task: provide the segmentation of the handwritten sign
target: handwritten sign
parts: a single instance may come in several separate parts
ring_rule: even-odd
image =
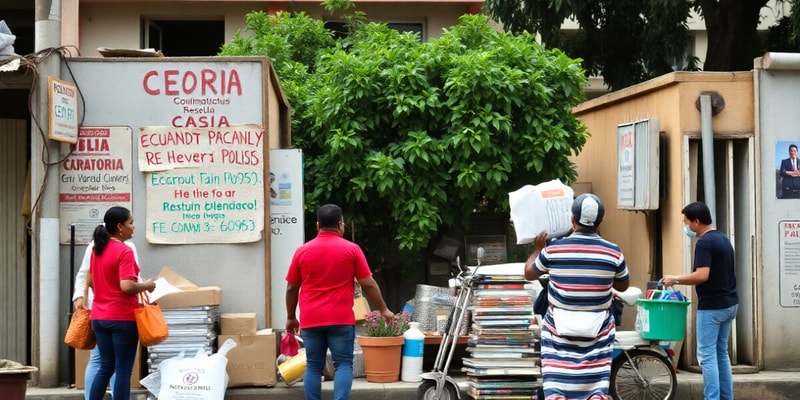
[[[74,84],[51,77],[48,77],[50,114],[49,138],[55,140],[74,144],[77,142],[78,130],[78,114],[77,97],[78,93],[77,88]]]
[[[238,243],[259,241],[264,230],[264,161],[263,157],[264,131],[260,126],[252,124],[205,128],[170,127],[142,127],[137,141],[139,169],[144,172],[147,191],[147,205],[146,238],[150,243]]]
[[[85,244],[92,240],[93,231],[102,221],[105,211],[112,206],[121,206],[131,209],[132,176],[132,130],[128,127],[81,127],[73,152],[61,163],[59,178],[60,216],[62,226],[76,225],[76,244]],[[61,229],[59,242],[67,245],[70,241],[70,229]]]

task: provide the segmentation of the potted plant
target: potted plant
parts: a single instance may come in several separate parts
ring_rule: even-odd
[[[362,348],[366,378],[368,382],[376,382],[381,383],[399,381],[402,346],[404,342],[403,333],[408,330],[411,316],[407,311],[396,315],[388,325],[386,321],[378,311],[372,311],[367,314],[364,322],[365,334],[357,338],[359,344]]]
[[[38,368],[31,366],[26,366],[14,361],[4,359],[0,359],[0,393],[3,393],[3,399],[14,400],[24,400],[26,394],[27,382],[30,378],[31,373],[38,371]]]

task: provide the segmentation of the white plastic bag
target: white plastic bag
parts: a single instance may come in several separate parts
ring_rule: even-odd
[[[572,188],[564,184],[559,180],[553,180],[535,185],[526,185],[516,191],[509,193],[510,215],[513,222],[517,238],[517,244],[523,244],[532,243],[537,235],[542,232],[547,232],[548,238],[565,236],[572,227],[570,220],[573,192]]]
[[[160,364],[158,373],[152,373],[140,381],[145,388],[156,396],[160,400],[224,400],[228,379],[226,370],[227,362],[226,356],[229,350],[237,346],[235,341],[227,339],[216,353],[209,356],[200,348],[194,357],[184,358],[182,353],[175,357],[165,360]]]

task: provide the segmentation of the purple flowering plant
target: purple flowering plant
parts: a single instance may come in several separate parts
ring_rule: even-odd
[[[365,315],[367,316],[364,324],[366,328],[365,336],[374,337],[390,337],[403,335],[403,333],[409,329],[409,323],[411,319],[411,314],[406,311],[394,315],[393,320],[388,325],[379,311],[371,311]]]

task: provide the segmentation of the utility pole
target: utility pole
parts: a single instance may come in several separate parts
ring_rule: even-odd
[[[59,312],[60,274],[58,175],[58,165],[49,165],[59,158],[59,143],[49,139],[49,97],[48,77],[60,77],[60,52],[54,51],[50,55],[36,60],[37,73],[33,95],[31,147],[31,199],[38,199],[32,215],[32,331],[32,362],[39,367],[38,387],[54,387],[59,385],[59,354],[63,348],[60,336],[60,325],[63,315]],[[43,55],[42,50],[61,47],[61,0],[35,0],[35,53]]]

